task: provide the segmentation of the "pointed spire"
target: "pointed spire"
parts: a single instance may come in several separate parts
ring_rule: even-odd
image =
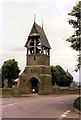
[[[34,14],[34,24],[36,20],[36,14]]]
[[[43,18],[42,20],[42,30],[43,28]]]

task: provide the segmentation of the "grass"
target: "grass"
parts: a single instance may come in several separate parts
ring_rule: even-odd
[[[22,97],[22,95],[18,93],[14,94],[7,93],[3,93],[2,96],[2,98],[6,98],[17,97]]]
[[[79,97],[74,101],[73,105],[75,108],[81,111],[81,97]]]

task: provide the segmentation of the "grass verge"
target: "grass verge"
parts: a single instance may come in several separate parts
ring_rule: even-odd
[[[2,96],[2,98],[6,98],[17,97],[22,97],[22,95],[18,93],[16,94],[12,94],[6,93],[8,94],[3,93]]]

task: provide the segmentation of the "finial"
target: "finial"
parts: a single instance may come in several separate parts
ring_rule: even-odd
[[[43,28],[43,18],[42,20],[42,30]]]
[[[34,14],[34,24],[36,19],[36,14]]]

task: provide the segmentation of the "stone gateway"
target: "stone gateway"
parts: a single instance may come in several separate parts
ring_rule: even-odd
[[[34,21],[31,31],[26,42],[25,46],[27,50],[26,61],[26,66],[23,72],[20,76],[19,83],[19,91],[20,93],[24,93],[29,94],[33,92],[40,94],[50,94],[52,91],[52,80],[51,76],[50,61],[50,50],[51,48],[47,38],[44,31],[43,27],[41,27]]]

